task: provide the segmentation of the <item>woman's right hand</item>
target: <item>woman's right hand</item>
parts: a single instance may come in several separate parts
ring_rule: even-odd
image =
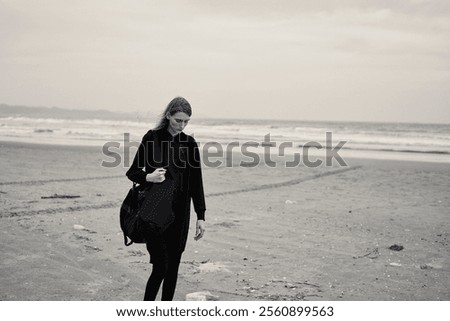
[[[149,174],[147,174],[146,179],[147,182],[158,183],[164,182],[165,178],[166,169],[162,168],[156,168],[155,171]]]

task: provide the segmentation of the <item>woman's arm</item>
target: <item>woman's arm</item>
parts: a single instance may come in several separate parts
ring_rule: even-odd
[[[129,169],[126,173],[126,175],[130,180],[139,184],[143,184],[147,182],[146,178],[147,174],[144,170],[146,163],[146,148],[151,137],[152,131],[148,131],[144,136],[138,148],[137,152],[135,156],[132,164]]]
[[[192,155],[190,162],[191,166],[191,173],[190,180],[191,178],[190,187],[190,192],[193,202],[195,211],[197,215],[197,220],[205,220],[205,213],[206,209],[204,193],[202,175],[200,156],[198,145],[192,137],[191,146],[191,150],[190,155]]]

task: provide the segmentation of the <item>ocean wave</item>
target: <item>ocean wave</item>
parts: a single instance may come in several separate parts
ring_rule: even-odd
[[[212,141],[228,142],[233,141],[243,142],[247,141],[264,142],[266,134],[270,134],[271,140],[278,143],[285,142],[292,142],[294,146],[302,145],[308,142],[317,142],[325,146],[326,132],[332,132],[333,145],[340,141],[347,141],[343,149],[353,150],[389,152],[434,154],[450,155],[450,125],[444,125],[381,123],[323,122],[251,120],[236,120],[204,119],[196,121],[194,118],[185,131],[203,142]],[[36,137],[51,137],[56,140],[78,141],[83,140],[109,141],[113,140],[121,141],[126,133],[130,133],[133,140],[138,140],[155,124],[144,122],[128,120],[92,119],[36,118],[19,116],[0,117],[0,137],[11,137],[15,136],[32,140]]]
[[[44,129],[36,128],[38,129],[34,129],[34,133],[52,133],[54,132],[53,129]]]
[[[360,148],[346,147],[342,147],[343,150],[362,151],[386,152],[405,153],[429,154],[442,155],[450,155],[450,151],[438,150],[429,150],[411,149],[407,149],[397,148],[399,149],[391,148]]]

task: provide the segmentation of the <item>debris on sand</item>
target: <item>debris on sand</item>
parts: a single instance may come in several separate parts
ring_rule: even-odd
[[[76,240],[83,241],[91,242],[93,240],[89,238],[84,236],[78,235],[74,233],[73,232],[73,236]]]
[[[403,264],[393,262],[389,264],[390,266],[401,267],[402,265]]]
[[[401,245],[394,244],[393,246],[392,244],[389,248],[390,250],[395,251],[401,251],[405,248]]]
[[[133,256],[139,256],[137,257],[145,256],[146,254],[140,250],[132,250],[127,252],[130,254],[128,255]]]
[[[56,194],[55,192],[55,194],[48,196],[41,196],[41,199],[54,199],[56,198],[65,199],[80,198],[80,195],[74,195]]]
[[[92,252],[98,252],[103,250],[99,248],[100,247],[88,245],[84,245],[84,247],[87,251]]]
[[[366,257],[373,259],[377,258],[380,254],[379,255],[378,247],[375,248],[369,251],[365,254],[358,256],[353,256],[353,259],[356,259]]]
[[[442,269],[443,267],[443,265],[436,262],[437,263],[431,262],[423,264],[420,265],[420,269]]]
[[[232,222],[220,222],[222,223],[217,223],[213,225],[216,226],[228,228],[231,228],[235,226],[236,226],[236,224]]]
[[[87,230],[84,226],[76,224],[72,227],[76,230]]]
[[[208,291],[202,291],[198,292],[195,292],[186,294],[185,299],[187,301],[216,301],[220,298],[217,296],[213,295]]]

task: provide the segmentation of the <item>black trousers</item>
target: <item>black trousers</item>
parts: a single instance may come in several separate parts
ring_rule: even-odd
[[[154,301],[162,283],[163,284],[161,300],[165,301],[169,301],[173,300],[178,276],[178,270],[182,253],[172,242],[170,230],[169,233],[158,234],[152,233],[148,233],[146,246],[150,256],[150,261],[153,265],[152,271],[147,283],[144,297],[144,301]]]

